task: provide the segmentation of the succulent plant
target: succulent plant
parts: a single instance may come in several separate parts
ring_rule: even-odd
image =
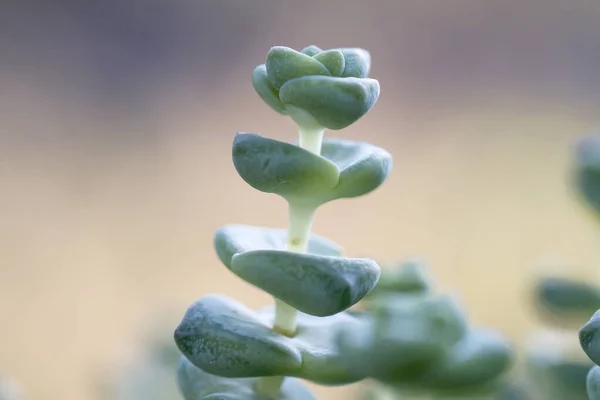
[[[344,385],[365,379],[365,374],[352,368],[335,345],[339,332],[363,329],[362,313],[348,310],[373,289],[380,277],[380,266],[372,259],[344,257],[342,247],[325,238],[310,233],[317,207],[332,200],[366,195],[380,186],[391,171],[392,157],[388,152],[372,144],[341,139],[323,139],[325,129],[340,130],[359,120],[376,102],[379,94],[379,82],[367,77],[370,66],[370,53],[361,49],[336,49],[323,51],[313,45],[300,51],[278,46],[269,50],[265,62],[253,71],[252,80],[257,93],[273,109],[292,118],[298,125],[299,142],[282,142],[254,133],[237,133],[233,141],[232,151],[233,164],[240,177],[254,189],[282,197],[289,205],[288,229],[233,224],[224,226],[214,234],[214,247],[220,260],[232,273],[274,297],[275,306],[253,311],[232,298],[219,294],[207,294],[190,306],[174,333],[174,340],[182,355],[177,374],[179,389],[186,400],[260,400],[264,399],[297,400],[313,399],[313,395],[299,380],[303,379],[324,385]]]

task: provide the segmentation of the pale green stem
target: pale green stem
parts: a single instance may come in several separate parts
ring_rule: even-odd
[[[255,389],[258,393],[265,395],[270,398],[275,398],[279,395],[281,386],[285,378],[286,377],[280,376],[273,376],[269,377],[263,377],[259,378],[256,382]]]
[[[324,128],[310,129],[299,127],[299,145],[303,148],[316,154],[320,154],[321,150],[324,133]]]
[[[315,210],[314,207],[299,206],[290,201],[289,206],[289,223],[286,250],[301,253],[306,252]],[[294,336],[296,329],[297,310],[278,299],[275,299],[276,303],[276,312],[274,326],[275,330],[288,336]]]
[[[289,220],[286,250],[296,252],[303,253],[307,251],[310,234],[316,208],[317,207],[298,204],[292,201],[288,201],[289,207]],[[273,329],[287,336],[292,336],[296,333],[298,311],[294,308],[278,299],[275,299],[275,316]],[[324,129],[305,129],[299,128],[299,146],[316,154],[320,154],[322,145]],[[275,398],[279,394],[281,385],[286,377],[275,376],[270,377],[262,377],[258,379],[256,386],[257,391],[271,398]]]

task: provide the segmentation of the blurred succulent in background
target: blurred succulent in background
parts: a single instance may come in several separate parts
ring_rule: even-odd
[[[292,118],[298,125],[299,143],[291,143],[270,139],[255,133],[238,133],[233,140],[232,158],[235,169],[243,180],[256,190],[281,196],[289,205],[288,229],[229,224],[219,229],[214,235],[214,246],[219,259],[234,275],[274,296],[275,306],[255,311],[224,295],[210,294],[201,298],[189,307],[174,333],[175,342],[182,355],[177,370],[177,380],[180,391],[186,400],[313,400],[313,395],[298,379],[303,379],[324,385],[342,385],[364,380],[365,374],[349,365],[335,344],[338,332],[363,330],[362,314],[348,310],[372,290],[380,276],[380,266],[372,259],[344,257],[342,247],[325,238],[310,233],[315,213],[321,205],[333,200],[366,195],[379,187],[391,172],[392,156],[386,151],[369,143],[337,139],[323,140],[324,129],[342,129],[357,121],[374,105],[379,93],[379,82],[366,78],[370,65],[370,53],[361,49],[341,49],[322,51],[313,45],[300,52],[281,46],[269,50],[265,63],[253,71],[253,83],[260,97],[275,110]]]
[[[13,380],[7,377],[0,375],[0,400],[23,400],[25,399],[21,391],[21,390]]]
[[[577,142],[574,156],[573,175],[577,192],[585,205],[591,210],[596,220],[600,214],[600,135],[592,135],[582,138]],[[589,314],[591,318],[579,329],[579,340],[582,348],[591,361],[596,365],[589,370],[586,383],[589,400],[600,400],[600,355],[600,306],[591,307],[598,311]]]
[[[99,395],[100,400],[177,400],[181,398],[173,372],[178,365],[180,354],[172,339],[161,335],[142,343],[142,354],[132,363],[108,376],[104,376],[102,380]]]
[[[338,339],[341,352],[356,372],[372,379],[375,383],[368,388],[365,398],[374,400],[426,398],[431,399],[478,399],[497,394],[507,386],[507,373],[513,365],[514,357],[512,346],[500,333],[488,328],[470,325],[464,310],[453,295],[436,293],[426,267],[422,263],[408,262],[392,267],[384,268],[378,285],[363,302],[365,313],[361,319],[362,329],[341,332]]]

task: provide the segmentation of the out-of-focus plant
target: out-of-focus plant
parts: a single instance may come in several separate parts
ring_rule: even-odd
[[[502,392],[507,386],[507,373],[513,365],[514,357],[512,346],[502,335],[493,329],[470,325],[465,310],[454,295],[437,292],[427,267],[420,262],[406,262],[382,269],[382,276],[376,287],[363,301],[365,313],[361,319],[362,329],[342,332],[339,337],[341,351],[348,363],[357,373],[370,377],[373,384],[368,386],[365,398],[370,400],[421,399],[482,399]]]
[[[325,130],[342,130],[358,120],[377,102],[380,90],[378,81],[368,77],[371,62],[369,52],[355,47],[324,50],[311,45],[301,51],[279,46],[271,48],[264,63],[253,69],[252,80],[255,90],[272,109],[292,119],[298,126],[299,142],[283,142],[252,133],[238,133],[233,141],[232,156],[234,166],[243,180],[256,190],[281,196],[290,205],[288,230],[234,224],[221,227],[214,236],[214,246],[221,261],[233,274],[274,296],[276,307],[254,311],[233,299],[219,294],[206,295],[190,306],[174,333],[175,342],[182,355],[177,371],[177,382],[185,400],[298,400],[313,399],[313,395],[298,379],[303,379],[324,385],[343,385],[363,380],[367,374],[352,367],[337,346],[336,340],[340,332],[366,329],[362,314],[347,310],[370,292],[380,278],[380,267],[372,259],[344,257],[341,247],[326,238],[310,234],[314,216],[319,206],[337,199],[363,196],[379,187],[391,171],[392,157],[388,152],[372,144],[341,139],[324,139]]]
[[[11,379],[0,375],[0,400],[24,400],[23,394],[20,389],[15,382]]]
[[[563,399],[588,400],[586,388],[586,376],[593,364],[586,358],[577,341],[577,329],[588,318],[591,311],[600,307],[600,289],[588,283],[565,277],[547,275],[538,278],[535,283],[533,300],[537,314],[542,323],[542,327],[531,334],[531,339],[525,349],[525,362],[523,368],[524,379],[523,384],[530,398],[534,400],[559,400]]]
[[[149,340],[144,341],[141,349],[142,353],[135,361],[116,371],[112,370],[113,374],[103,377],[98,395],[101,400],[177,400],[181,398],[173,374],[179,362],[181,355],[172,340],[166,340],[157,335]]]
[[[600,215],[600,135],[590,135],[579,140],[576,147],[573,174],[577,192],[595,219]],[[600,354],[600,312],[598,304],[591,308],[598,310],[592,314],[590,319],[579,329],[579,340],[582,348],[590,359],[596,365],[589,370],[586,383],[589,400],[600,400]]]

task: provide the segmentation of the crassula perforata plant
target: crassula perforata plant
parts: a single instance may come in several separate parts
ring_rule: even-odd
[[[365,195],[380,186],[391,171],[392,157],[387,151],[365,142],[323,138],[326,129],[339,131],[359,120],[377,101],[380,89],[378,81],[367,77],[370,69],[370,54],[363,49],[343,48],[324,51],[313,45],[299,51],[280,46],[271,48],[264,63],[255,68],[252,75],[253,86],[260,97],[275,111],[292,119],[299,128],[298,142],[283,142],[252,133],[238,133],[233,141],[232,154],[234,167],[245,182],[259,191],[280,196],[289,204],[289,220],[287,229],[227,224],[214,235],[214,246],[221,262],[234,274],[275,297],[275,307],[255,311],[224,295],[212,294],[204,296],[189,307],[174,334],[175,342],[182,354],[177,373],[179,389],[186,400],[268,400],[304,400],[315,398],[299,379],[326,385],[343,385],[363,380],[366,375],[349,365],[337,345],[339,332],[363,329],[358,313],[348,310],[372,290],[380,276],[380,266],[369,258],[345,258],[340,246],[325,238],[310,233],[315,212],[321,205],[334,200]]]

